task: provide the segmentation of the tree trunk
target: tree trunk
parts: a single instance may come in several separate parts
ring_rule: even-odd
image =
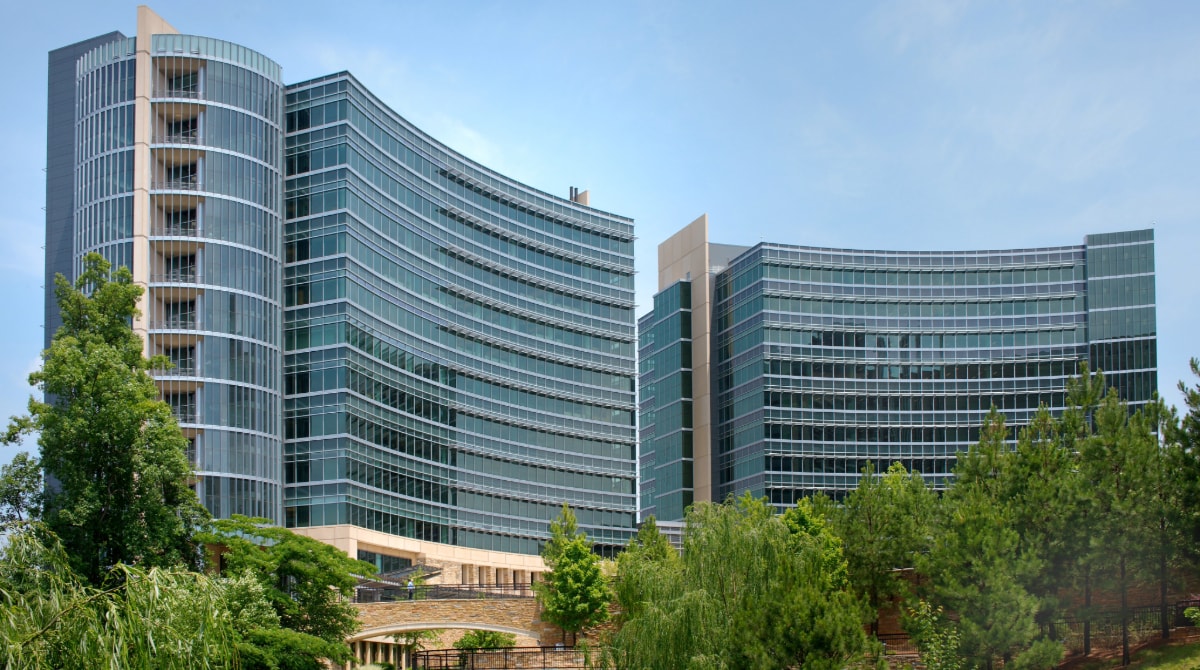
[[[1159,568],[1160,594],[1160,612],[1161,638],[1167,641],[1170,637],[1170,630],[1171,622],[1169,617],[1168,590],[1167,549],[1165,522],[1165,518],[1160,520],[1161,537],[1164,539],[1160,547]]]
[[[1085,594],[1085,616],[1083,634],[1083,650],[1085,656],[1090,655],[1091,649],[1091,624],[1090,620],[1091,614],[1090,610],[1091,606],[1091,599],[1090,568],[1085,569],[1085,582],[1084,586]]]
[[[1126,570],[1126,557],[1122,556],[1119,563],[1120,575],[1120,597],[1122,640],[1122,666],[1128,666],[1130,663],[1129,639],[1128,633],[1129,623],[1128,618],[1127,595]]]

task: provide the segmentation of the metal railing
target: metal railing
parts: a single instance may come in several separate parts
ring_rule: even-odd
[[[152,370],[152,375],[157,377],[176,376],[195,376],[197,369],[193,363],[185,365],[177,364],[170,368],[160,368]]]
[[[485,670],[582,669],[586,667],[584,655],[573,648],[539,647],[511,647],[513,648],[465,650],[448,649],[420,651],[412,654],[413,668],[425,670]]]
[[[150,276],[150,282],[155,283],[201,283],[204,275],[194,268],[189,270],[184,269],[162,273],[155,273]]]
[[[355,601],[359,603],[390,602],[409,600],[445,600],[530,598],[534,596],[532,588],[527,584],[509,585],[423,585],[415,586],[411,593],[404,587],[360,587],[356,589]]]
[[[194,316],[179,316],[153,320],[148,327],[152,330],[164,329],[165,330],[195,330],[200,329],[202,325],[199,319]]]
[[[201,235],[196,221],[193,221],[189,224],[156,224],[152,227],[151,236],[197,237]]]
[[[158,190],[188,190],[190,191],[199,190],[201,186],[198,178],[194,176],[190,177],[178,179],[156,180],[151,187]]]
[[[198,100],[202,98],[201,92],[197,89],[189,88],[173,88],[168,87],[155,89],[154,94],[155,98],[180,98]]]
[[[197,130],[191,130],[178,133],[168,133],[157,135],[155,139],[155,143],[181,144],[194,145],[202,144]]]
[[[1041,624],[1042,632],[1048,634],[1053,631],[1054,636],[1062,641],[1069,655],[1082,654],[1085,623],[1090,625],[1090,642],[1092,649],[1111,649],[1121,646],[1121,610],[1105,610],[1088,617],[1068,617]],[[1162,628],[1162,611],[1159,605],[1128,607],[1129,637],[1132,645],[1160,636]],[[1182,614],[1187,607],[1200,606],[1200,600],[1181,600],[1170,605],[1168,615],[1171,620],[1167,625],[1172,628],[1187,627],[1194,625]]]

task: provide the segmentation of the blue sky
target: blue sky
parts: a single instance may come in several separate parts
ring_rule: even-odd
[[[570,185],[591,189],[593,206],[637,219],[639,315],[651,304],[658,242],[706,211],[714,241],[751,244],[762,241],[869,249],[971,249],[1079,244],[1085,234],[1154,226],[1157,243],[1159,359],[1162,392],[1172,404],[1181,404],[1174,383],[1189,378],[1187,359],[1200,354],[1200,297],[1194,271],[1200,236],[1200,2],[1048,2],[714,3],[708,2],[282,3],[209,1],[150,5],[183,32],[223,38],[260,50],[283,65],[286,82],[348,69],[401,115],[463,153],[537,188],[566,196]],[[0,141],[9,160],[1,162],[1,311],[9,322],[0,331],[0,417],[20,412],[28,395],[25,379],[41,348],[46,52],[112,29],[133,34],[136,5],[110,2],[19,3],[4,13],[11,27],[0,46],[5,70]],[[0,449],[0,463],[16,450]]]

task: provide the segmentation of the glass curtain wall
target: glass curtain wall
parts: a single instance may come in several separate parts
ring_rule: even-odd
[[[636,509],[632,221],[534,191],[464,158],[417,130],[344,73],[290,86],[287,99],[285,323],[286,524],[295,527],[348,524],[418,539],[477,548],[536,554],[563,502],[573,506],[582,528],[608,553],[625,544],[633,528]]]
[[[278,66],[261,55],[229,42],[185,35],[155,35],[153,41],[150,317],[152,353],[167,355],[175,366],[159,373],[164,397],[172,404],[192,443],[201,500],[216,517],[240,514],[281,520],[281,368],[282,124],[283,90]]]
[[[878,473],[896,461],[940,487],[952,473],[955,453],[978,441],[980,425],[992,406],[1005,413],[1010,426],[1026,425],[1041,405],[1059,413],[1064,406],[1066,382],[1084,360],[1108,373],[1107,379],[1134,405],[1148,400],[1154,388],[1153,246],[1147,233],[1132,233],[1118,243],[1106,236],[1092,236],[1087,246],[989,252],[915,253],[833,250],[762,244],[738,258],[717,277],[714,314],[717,465],[720,497],[748,490],[783,507],[818,490],[839,497],[856,487],[862,469],[870,462]]]

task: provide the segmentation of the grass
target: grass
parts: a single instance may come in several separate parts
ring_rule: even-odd
[[[1129,668],[1139,670],[1200,670],[1200,642],[1184,645],[1161,646],[1143,649],[1134,654]],[[1072,670],[1104,670],[1120,667],[1119,654],[1117,658],[1090,661],[1073,666]]]

